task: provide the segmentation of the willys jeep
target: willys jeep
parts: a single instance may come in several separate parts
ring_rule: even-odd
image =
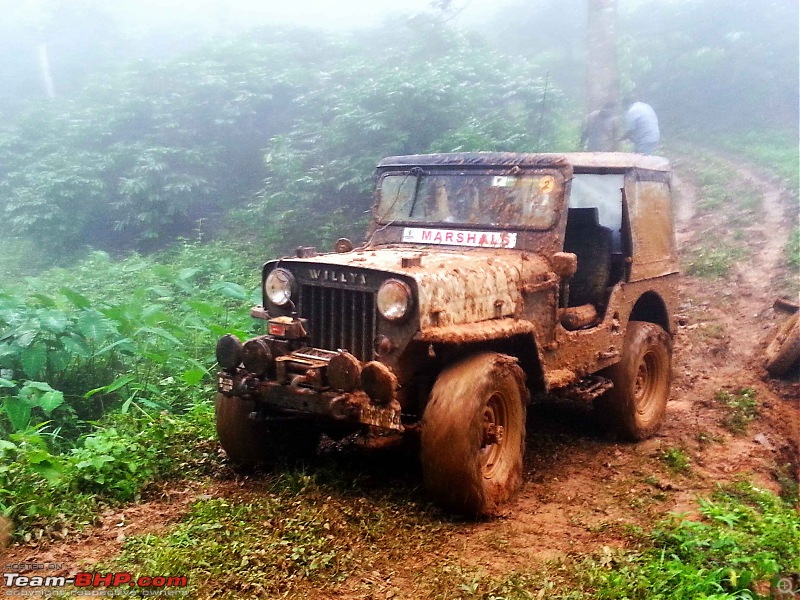
[[[264,320],[266,333],[242,343],[230,334],[219,339],[216,356],[220,367],[215,419],[222,447],[234,463],[253,463],[315,451],[323,432],[335,440],[357,431],[383,437],[417,435],[425,484],[434,500],[447,509],[473,516],[492,514],[521,487],[527,406],[530,401],[559,395],[593,403],[595,416],[633,441],[653,435],[663,420],[670,388],[677,273],[669,165],[663,158],[621,153],[530,154],[502,153],[459,153],[389,157],[378,163],[372,218],[365,242],[357,248],[347,239],[338,240],[334,252],[319,255],[314,248],[298,248],[296,256],[266,262],[262,274],[263,304],[250,310],[253,317]]]

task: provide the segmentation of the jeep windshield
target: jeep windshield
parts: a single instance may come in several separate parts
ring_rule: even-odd
[[[429,173],[417,174],[413,172],[387,173],[380,180],[378,190],[377,220],[382,223],[432,223],[549,229],[554,223],[558,213],[563,187],[558,172],[510,175],[501,175],[481,173]]]

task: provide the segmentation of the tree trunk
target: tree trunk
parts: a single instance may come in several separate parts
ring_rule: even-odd
[[[588,0],[587,57],[587,114],[600,109],[608,102],[614,103],[615,107],[619,107],[619,82],[617,69],[615,24],[616,18],[616,0]]]

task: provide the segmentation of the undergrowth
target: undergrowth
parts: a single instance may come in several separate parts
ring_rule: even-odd
[[[174,477],[203,474],[216,461],[213,407],[208,403],[199,403],[180,414],[113,413],[108,415],[95,425],[93,431],[81,438],[73,449],[60,453],[52,453],[45,434],[33,429],[15,433],[0,441],[0,505],[5,515],[13,519],[16,536],[27,541],[48,536],[63,537],[74,531],[94,522],[103,507],[137,499],[153,483]]]
[[[353,576],[367,588],[380,586],[383,578],[375,578],[376,570],[385,571],[415,555],[445,543],[447,533],[453,527],[412,501],[400,491],[372,494],[361,492],[351,495],[345,490],[353,485],[322,471],[291,470],[260,480],[256,494],[237,494],[224,498],[210,498],[197,501],[182,522],[164,534],[137,536],[127,542],[123,554],[112,567],[144,574],[158,572],[187,574],[192,598],[307,597],[309,589],[336,589]]]
[[[17,539],[62,534],[92,521],[102,505],[134,500],[153,482],[191,471],[186,465],[203,461],[204,446],[213,436],[213,373],[215,339],[229,331],[245,338],[256,330],[244,307],[257,296],[241,283],[257,283],[256,270],[246,272],[221,245],[185,245],[157,257],[132,256],[116,261],[100,251],[70,269],[53,269],[24,283],[0,281],[0,514],[12,520]]]
[[[710,497],[698,499],[698,516],[670,515],[649,532],[641,531],[628,542],[634,549],[623,549],[604,546],[591,557],[550,563],[535,571],[519,571],[502,578],[494,577],[479,569],[450,564],[437,569],[431,580],[432,594],[436,599],[525,600],[548,598],[566,600],[648,600],[689,599],[722,600],[772,598],[776,584],[800,572],[800,515],[794,507],[767,491],[759,489],[744,481],[720,489]]]
[[[697,218],[710,221],[710,229],[701,233],[697,241],[683,253],[683,269],[687,274],[703,278],[714,279],[727,277],[735,264],[749,256],[747,245],[747,228],[758,220],[761,192],[753,183],[739,176],[729,162],[700,151],[684,147],[680,151],[686,158],[685,172],[694,182],[697,187]]]
[[[723,426],[735,433],[740,434],[745,432],[748,425],[751,422],[758,416],[758,403],[756,390],[749,388],[744,388],[734,391],[729,391],[723,390],[716,393],[715,399],[727,408],[727,413],[722,421]]]

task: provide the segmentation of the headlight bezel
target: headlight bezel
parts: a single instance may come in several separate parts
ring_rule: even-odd
[[[290,304],[295,293],[296,281],[294,276],[291,271],[282,267],[277,267],[270,272],[266,277],[263,284],[263,292],[265,301],[275,306],[284,307]],[[283,276],[285,280],[278,282],[277,278]],[[283,297],[277,296],[279,290]],[[274,284],[280,284],[279,288]]]
[[[376,294],[376,307],[380,315],[389,322],[400,322],[408,317],[412,312],[414,301],[414,297],[411,287],[405,282],[399,279],[391,278],[384,281],[379,288]],[[387,296],[388,294],[395,294],[395,297]]]

